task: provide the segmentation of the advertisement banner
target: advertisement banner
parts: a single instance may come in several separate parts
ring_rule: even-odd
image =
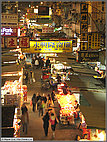
[[[43,18],[50,18],[50,16],[48,15],[38,15],[35,13],[27,13],[27,18],[30,19]]]
[[[80,52],[79,50],[78,55],[79,62],[95,62],[99,60],[99,52],[95,51],[97,52],[95,52],[81,51]]]
[[[1,37],[1,47],[4,48],[4,37]]]
[[[22,48],[22,52],[29,53],[37,53],[35,52],[39,53],[39,52],[43,53],[47,52],[45,53],[53,52],[57,53],[64,52],[72,52],[72,41],[30,41],[30,48],[25,48],[27,49],[23,48],[25,49]]]
[[[18,30],[17,28],[11,28],[5,27],[1,27],[1,36],[17,36]]]
[[[7,42],[6,47],[9,48],[17,48],[17,37],[6,37],[6,44]]]
[[[19,37],[19,48],[29,48],[30,46],[30,42],[29,39],[30,41],[29,37]]]

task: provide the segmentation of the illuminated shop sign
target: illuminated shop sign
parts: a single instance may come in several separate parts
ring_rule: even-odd
[[[30,41],[30,48],[26,49],[28,48],[24,49],[22,49],[22,52],[26,52],[31,53],[40,52],[44,53],[45,52],[54,52],[58,53],[63,52],[72,52],[72,41],[37,41],[39,42],[35,41]]]
[[[17,36],[17,28],[8,28],[2,27],[1,30],[1,36]]]
[[[79,58],[78,56],[80,62],[93,62],[91,61],[95,62],[99,60],[99,52],[89,52],[85,51],[87,52],[83,51],[78,52],[79,54],[78,53]]]

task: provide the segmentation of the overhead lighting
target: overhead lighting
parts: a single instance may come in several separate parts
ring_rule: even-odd
[[[43,4],[43,2],[40,3]]]

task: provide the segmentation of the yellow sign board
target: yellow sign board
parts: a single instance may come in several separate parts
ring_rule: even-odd
[[[51,52],[49,53],[53,52],[57,53],[64,52],[72,52],[72,41],[30,41],[30,48],[22,49],[22,52],[29,53],[39,53],[39,52],[44,53],[48,53]]]
[[[101,38],[101,34],[99,33],[92,33],[88,34],[88,49],[96,49],[94,50],[98,49],[102,48],[100,46],[101,42],[100,44]]]
[[[28,20],[29,19],[42,18],[50,18],[52,16],[40,15],[40,16],[34,13],[28,13],[27,16]]]

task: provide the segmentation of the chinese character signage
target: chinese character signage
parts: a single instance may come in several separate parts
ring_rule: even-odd
[[[81,35],[80,40],[83,41],[87,41],[88,40],[88,36],[87,33],[81,33]]]
[[[94,50],[98,49],[102,48],[100,47],[101,41],[100,43],[101,39],[101,34],[99,33],[89,33],[88,36],[88,49],[96,49]]]
[[[87,42],[81,42],[80,45],[80,50],[82,51],[86,51],[88,49],[88,45]]]
[[[85,3],[81,3],[81,13],[87,13],[88,11],[88,4]]]
[[[80,32],[81,36],[80,40],[81,42],[86,41],[87,42],[88,40],[88,5],[85,1],[84,3],[81,3],[80,8],[81,19],[80,24]],[[86,46],[87,43],[81,43],[81,52],[83,50],[87,50],[87,44]]]
[[[30,44],[29,37],[20,37],[19,40],[19,47],[22,48],[29,48]]]
[[[1,36],[17,36],[17,33],[18,29],[16,28],[12,28],[2,27],[1,30]]]
[[[17,37],[6,37],[7,44],[6,47],[9,48],[17,48]]]
[[[1,37],[1,47],[4,48],[4,37]]]
[[[99,52],[90,52],[84,51],[80,51],[79,53],[78,51],[78,56],[79,62],[94,62],[99,60]]]
[[[72,41],[30,41],[30,48],[22,49],[22,52],[32,53],[39,52],[44,53],[45,52],[49,53],[50,52],[54,52],[58,53],[63,52],[72,52]]]

